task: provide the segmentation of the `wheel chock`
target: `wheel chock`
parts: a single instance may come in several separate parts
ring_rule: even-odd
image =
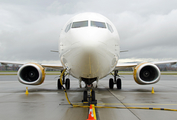
[[[154,91],[154,87],[152,87],[152,92],[150,93],[154,94],[155,92]]]
[[[25,92],[26,96],[28,96],[29,92],[28,94],[28,87],[26,87],[26,94]]]

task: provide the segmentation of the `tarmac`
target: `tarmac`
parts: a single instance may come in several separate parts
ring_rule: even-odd
[[[98,103],[97,106],[125,107],[125,109],[107,108],[96,108],[97,115],[99,120],[160,120],[177,120],[177,111],[154,110],[140,109],[130,109],[127,107],[141,107],[158,108],[162,108],[177,109],[177,75],[162,75],[161,79],[158,83],[150,85],[139,85],[134,82],[132,75],[121,75],[122,83],[122,89],[118,90],[115,88],[112,90],[109,89],[109,78],[113,76],[108,76],[103,79],[99,81],[98,88],[95,89],[96,97]],[[24,85],[18,82],[16,75],[0,75],[0,119],[3,120],[86,120],[88,117],[88,108],[74,108],[70,105],[68,103],[62,90],[57,90],[56,84],[57,84],[57,75],[47,75],[45,80],[43,84],[38,86],[30,86]],[[78,80],[70,76],[71,82],[71,88],[68,92],[69,100],[74,104],[78,104],[82,105],[82,101],[84,88],[79,88]],[[25,95],[26,87],[28,88],[29,95]],[[155,94],[151,94],[152,87],[154,87]]]

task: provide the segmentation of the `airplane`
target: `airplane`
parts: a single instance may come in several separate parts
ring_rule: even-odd
[[[152,62],[132,63],[123,63],[121,64],[117,62],[120,58],[120,53],[125,51],[120,51],[120,40],[119,35],[113,23],[107,18],[100,14],[96,13],[81,13],[71,18],[64,26],[61,32],[59,40],[59,50],[53,52],[58,52],[61,63],[57,64],[47,64],[31,63],[11,61],[0,61],[1,64],[15,64],[22,65],[18,71],[17,75],[20,82],[27,85],[38,85],[42,84],[45,78],[45,67],[55,68],[61,70],[67,69],[67,73],[78,79],[79,79],[79,84],[81,88],[81,80],[86,84],[86,88],[92,88],[95,81],[96,81],[96,86],[97,88],[98,81],[103,78],[112,73],[114,77],[109,79],[109,88],[112,89],[114,88],[114,84],[116,84],[118,90],[122,88],[121,84],[121,80],[117,73],[120,68],[133,67],[133,74],[135,82],[141,85],[153,84],[158,82],[160,79],[160,71],[157,65],[160,64],[165,64],[169,63],[172,64],[176,64],[177,60],[165,61]],[[70,79],[65,76],[64,74],[63,79],[63,84],[65,84],[66,89],[70,89]],[[87,89],[83,94],[83,101],[87,101],[88,95]],[[58,79],[57,88],[59,89],[63,89],[60,82]],[[96,91],[92,90],[92,100],[95,100],[95,92]]]

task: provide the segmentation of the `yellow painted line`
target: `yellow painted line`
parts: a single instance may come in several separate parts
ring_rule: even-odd
[[[108,108],[121,109],[143,109],[154,110],[158,110],[171,111],[177,111],[177,109],[162,108],[158,108],[148,107],[121,107],[107,106],[96,106],[92,105],[91,103],[91,106],[93,106],[92,109],[92,113],[94,117],[95,120],[96,120],[95,108]],[[80,106],[74,105],[72,106],[75,107],[80,107],[85,108],[89,108],[89,106],[82,106],[78,105]]]
[[[150,103],[97,103],[97,105],[177,105],[177,104],[164,104]]]
[[[94,104],[91,104],[92,106],[94,118],[96,120],[96,115],[95,108]]]
[[[177,105],[177,104],[173,104],[163,103],[158,103],[160,104],[156,103],[97,103],[97,105]],[[79,105],[89,104],[87,103],[89,102],[84,102],[82,103],[74,103],[72,104]],[[84,103],[85,104],[83,104],[83,103]]]
[[[143,107],[115,107],[107,106],[109,107],[101,106],[94,106],[97,108],[109,108],[122,109],[144,109],[155,110],[159,110],[172,111],[177,111],[177,109],[173,109],[163,108],[157,108]]]

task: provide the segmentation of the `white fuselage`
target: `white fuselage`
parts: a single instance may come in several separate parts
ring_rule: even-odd
[[[97,80],[102,78],[109,74],[115,67],[117,64],[119,58],[120,50],[119,36],[115,27],[108,19],[101,15],[96,13],[84,13],[77,15],[68,21],[64,27],[60,35],[59,48],[60,59],[63,66],[70,69],[70,74],[75,77],[79,79],[84,78],[90,79],[92,78],[96,78]],[[112,26],[112,29],[109,27]]]

